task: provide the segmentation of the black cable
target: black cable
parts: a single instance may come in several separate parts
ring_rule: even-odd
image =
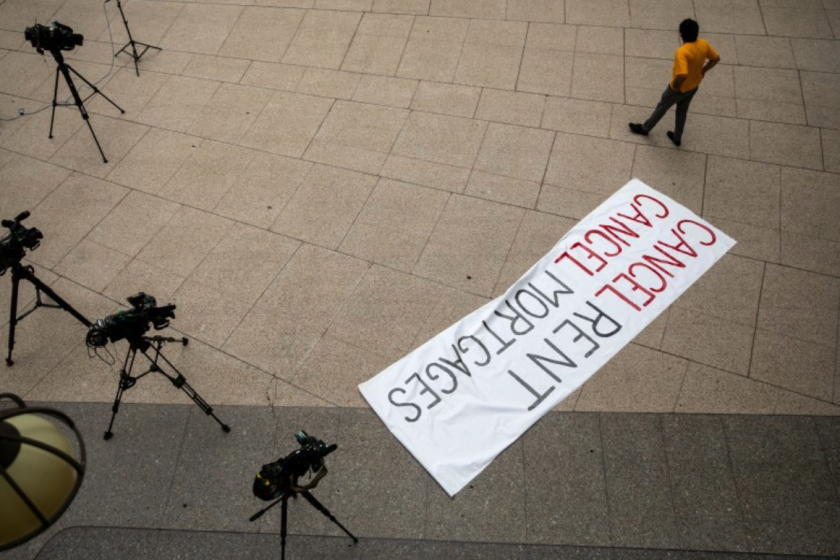
[[[116,356],[110,352],[107,346],[97,346],[91,343],[89,335],[86,341],[88,356],[90,358],[96,357],[108,366],[114,366],[116,362]],[[101,347],[110,359],[107,359],[98,352]]]

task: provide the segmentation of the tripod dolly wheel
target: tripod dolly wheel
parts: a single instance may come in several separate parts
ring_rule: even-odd
[[[223,424],[222,429],[225,433],[229,433],[231,432],[231,428],[227,425],[224,425]]]
[[[110,431],[106,431],[103,436],[103,439],[107,441],[108,440],[109,440],[113,437],[113,433]]]

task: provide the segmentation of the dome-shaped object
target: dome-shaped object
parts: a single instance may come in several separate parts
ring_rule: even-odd
[[[39,407],[27,407],[25,403],[14,395],[0,393],[0,400],[9,399],[16,403],[19,407],[0,410],[0,551],[16,546],[38,535],[50,526],[63,514],[77,493],[84,475],[86,456],[83,440],[71,419],[57,410]],[[43,416],[55,418],[68,426],[78,441],[79,459],[74,458],[75,452],[69,440],[56,426]]]

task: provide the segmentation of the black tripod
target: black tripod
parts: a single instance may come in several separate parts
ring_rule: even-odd
[[[168,342],[179,342],[185,345],[189,344],[187,338],[176,339],[171,337],[155,336],[128,336],[129,347],[121,373],[117,394],[112,409],[112,417],[108,428],[104,435],[104,440],[109,440],[113,436],[112,429],[124,392],[134,386],[138,380],[152,372],[161,374],[165,377],[177,388],[185,392],[203,412],[218,422],[225,433],[229,433],[232,429],[213,414],[213,409],[189,384],[184,377],[166,357],[162,355],[161,350],[163,345]],[[131,373],[136,355],[139,350],[150,362],[149,370],[133,378]],[[162,369],[158,364],[158,359],[162,359],[177,375],[173,376]],[[151,348],[154,352],[154,357],[149,356],[148,352]]]
[[[127,52],[133,59],[137,77],[139,77],[139,73],[138,62],[145,53],[150,49],[162,50],[158,47],[140,42],[134,40],[131,34],[120,0],[117,0],[117,5],[129,39],[128,43],[115,53],[115,57],[123,52],[129,47],[131,47],[131,52]],[[138,54],[137,44],[145,48]],[[111,0],[105,0],[105,3],[109,2]]]
[[[284,492],[283,496],[265,508],[253,515],[249,520],[254,521],[276,505],[281,502],[281,560],[285,560],[285,548],[287,532],[288,504],[288,498],[298,494],[302,495],[313,507],[327,517],[356,543],[358,543],[358,538],[351,533],[307,490],[296,492],[292,490],[288,490]]]
[[[78,108],[84,121],[86,122],[102,157],[104,164],[108,162],[90,123],[89,116],[84,106],[84,101],[97,94],[103,97],[123,114],[126,112],[98,89],[95,85],[90,82],[64,61],[64,57],[59,50],[50,50],[51,53],[55,59],[58,65],[56,71],[54,94],[52,105],[52,111],[49,138],[53,139],[53,130],[55,114],[55,109],[59,104],[57,100],[58,91],[59,75],[63,75],[74,100],[74,103]],[[70,72],[74,74],[92,89],[93,92],[83,101],[73,82]],[[70,104],[60,104],[67,107]]]
[[[91,326],[91,322],[68,303],[60,297],[48,286],[35,276],[33,266],[23,266],[19,261],[11,265],[12,275],[12,286],[10,312],[10,322],[8,342],[8,355],[6,359],[7,366],[13,366],[12,354],[15,343],[15,333],[17,323],[40,307],[64,309],[87,327]],[[19,288],[20,280],[27,280],[35,286],[36,292],[36,301],[34,307],[21,315],[17,315]],[[56,304],[44,303],[40,297],[42,292],[52,299]]]

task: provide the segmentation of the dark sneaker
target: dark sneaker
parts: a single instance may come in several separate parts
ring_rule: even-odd
[[[638,135],[647,136],[648,132],[644,130],[643,125],[639,123],[629,123],[629,127],[631,132]]]
[[[676,140],[673,131],[669,131],[666,133],[667,137],[671,140],[674,145],[678,147],[682,145],[680,140]]]

